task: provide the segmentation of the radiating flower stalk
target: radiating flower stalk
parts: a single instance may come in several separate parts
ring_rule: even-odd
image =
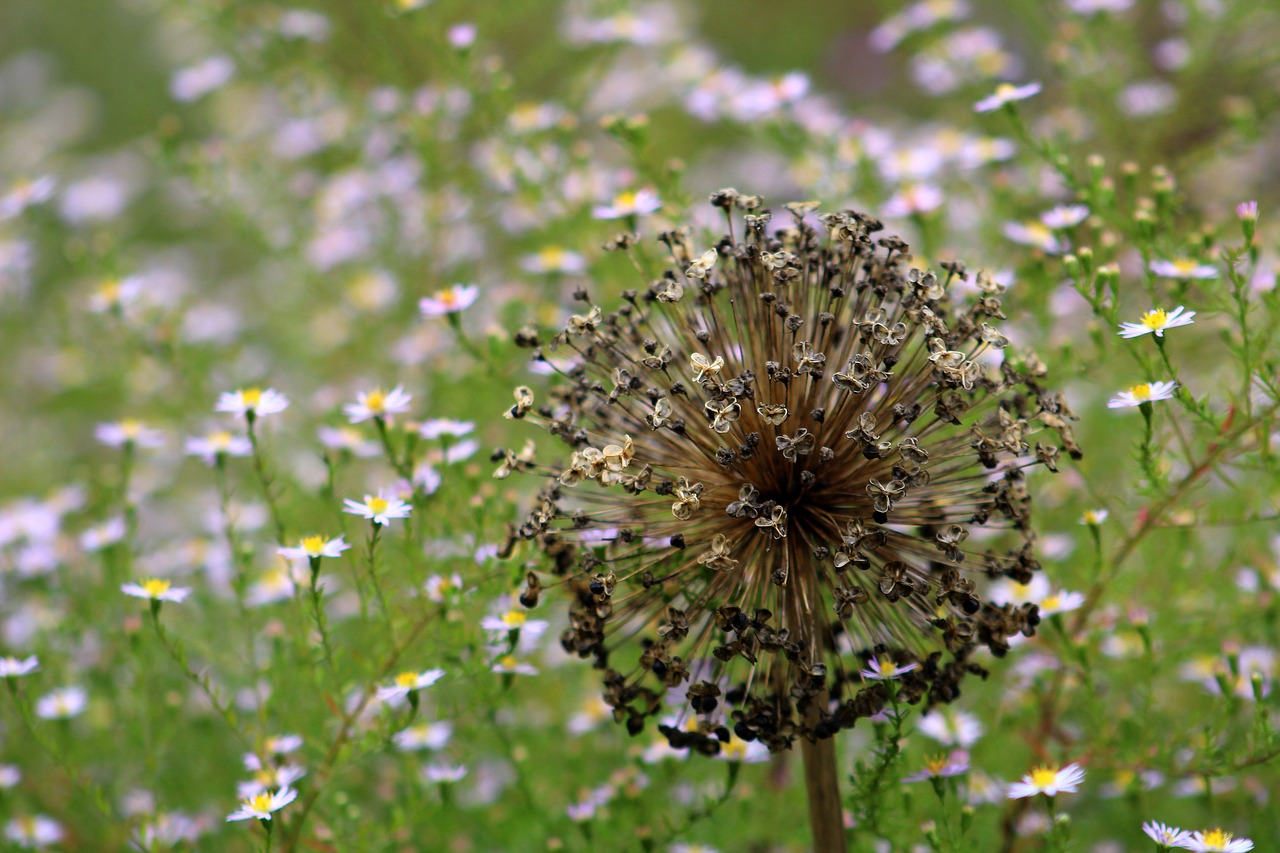
[[[1002,287],[978,273],[976,298],[953,304],[948,288],[970,276],[962,263],[944,263],[940,274],[910,267],[909,246],[866,215],[844,210],[813,219],[816,203],[789,204],[790,222],[776,229],[758,199],[724,189],[711,197],[727,218],[728,233],[709,248],[694,249],[688,229],[660,234],[673,267],[608,314],[594,304],[545,342],[534,328],[521,330],[515,339],[567,380],[540,406],[523,386],[507,416],[542,426],[572,450],[567,465],[537,463],[532,445],[495,454],[498,478],[524,470],[548,479],[533,509],[509,540],[537,543],[551,563],[551,584],[564,586],[574,601],[561,645],[604,671],[604,699],[634,736],[666,710],[665,693],[678,688],[695,723],[657,726],[673,747],[716,755],[732,734],[779,751],[802,745],[817,850],[844,850],[833,736],[887,707],[887,680],[862,674],[871,661],[894,669],[893,696],[903,704],[951,702],[968,673],[986,674],[973,655],[979,645],[1002,657],[1014,635],[1035,633],[1038,609],[982,601],[975,576],[1005,576],[1026,584],[1038,569],[1024,469],[1039,464],[1056,471],[1060,448],[1078,458],[1065,401],[1041,385],[1046,368],[1033,353],[1016,353],[999,329]],[[544,578],[530,571],[522,604],[536,605]],[[969,539],[972,529],[1003,530],[1010,541],[997,550],[990,535]],[[735,235],[734,207],[745,211],[743,238]],[[623,234],[613,246],[634,253],[634,237]],[[1037,433],[1056,433],[1056,443],[1030,442]]]

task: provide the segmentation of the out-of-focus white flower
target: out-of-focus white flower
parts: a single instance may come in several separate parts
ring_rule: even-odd
[[[389,702],[406,696],[410,693],[431,686],[444,676],[445,671],[441,669],[433,669],[421,672],[405,671],[396,676],[392,684],[377,689],[376,698],[380,701]]]
[[[1089,208],[1084,205],[1059,205],[1043,213],[1040,218],[1042,223],[1048,228],[1056,230],[1071,228],[1083,222],[1089,215]]]
[[[646,187],[635,191],[628,191],[616,195],[608,205],[598,205],[593,208],[593,216],[598,219],[615,219],[638,215],[642,215],[654,212],[661,208],[662,203],[655,191],[650,188]]]
[[[288,408],[289,401],[286,396],[271,388],[265,390],[255,387],[222,393],[215,406],[215,412],[232,414],[246,419],[250,417],[260,418],[279,413]]]
[[[1211,265],[1200,263],[1193,259],[1185,258],[1173,259],[1175,260],[1157,259],[1150,262],[1150,270],[1157,275],[1165,277],[1186,280],[1196,279],[1201,280],[1213,279],[1218,277],[1218,270]]]
[[[171,581],[165,579],[151,578],[144,581],[140,584],[129,583],[121,585],[121,591],[127,595],[156,602],[165,601],[180,603],[192,592],[192,588],[173,587]]]
[[[386,393],[380,388],[358,393],[356,403],[344,406],[344,411],[347,415],[350,423],[354,424],[375,418],[385,419],[389,415],[402,413],[409,410],[412,398],[401,386],[397,386]]]
[[[111,447],[121,447],[128,445],[144,448],[156,448],[164,446],[166,438],[164,433],[148,426],[141,421],[134,419],[125,419],[119,422],[101,423],[95,429],[95,437],[102,443]]]
[[[881,212],[886,217],[895,218],[929,213],[941,207],[945,200],[945,194],[938,188],[930,184],[912,184],[901,189],[886,202]]]
[[[1011,103],[1025,100],[1039,93],[1042,88],[1040,83],[1034,82],[1021,86],[1005,83],[1000,84],[992,95],[977,102],[974,106],[976,112],[991,112]]]
[[[43,719],[69,719],[79,715],[84,711],[88,703],[88,697],[86,691],[82,688],[75,685],[54,690],[38,699],[36,703],[36,715]]]
[[[420,312],[424,317],[431,318],[443,316],[464,310],[473,304],[479,296],[479,286],[456,284],[451,287],[424,298],[419,301]]]
[[[230,81],[235,71],[235,64],[229,57],[222,55],[210,57],[176,72],[170,80],[170,93],[174,99],[180,102],[192,102],[220,88]]]
[[[222,430],[214,430],[203,436],[187,437],[185,444],[185,451],[187,455],[199,457],[208,465],[215,465],[220,457],[246,457],[252,454],[252,444],[246,436],[238,435]]]

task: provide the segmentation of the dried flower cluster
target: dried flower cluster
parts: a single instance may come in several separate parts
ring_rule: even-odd
[[[980,273],[970,304],[952,304],[947,288],[969,276],[961,263],[942,264],[942,276],[909,267],[908,246],[866,215],[846,210],[814,217],[816,203],[789,203],[790,223],[776,228],[758,198],[723,189],[710,200],[725,212],[729,232],[712,248],[695,252],[688,229],[660,234],[674,267],[642,292],[628,291],[614,313],[592,306],[544,344],[531,328],[516,337],[566,379],[543,406],[523,387],[507,416],[537,423],[572,448],[567,466],[536,463],[532,447],[496,453],[499,477],[526,470],[549,478],[533,510],[510,538],[537,542],[574,598],[562,646],[604,670],[605,700],[634,735],[670,704],[688,701],[685,720],[659,726],[673,746],[715,754],[732,733],[781,751],[800,738],[826,738],[883,709],[889,695],[885,682],[862,675],[871,660],[892,664],[901,701],[943,703],[956,699],[965,673],[986,674],[973,655],[980,646],[1000,657],[1014,634],[1033,634],[1040,617],[1035,606],[984,603],[974,578],[1004,576],[1026,583],[1037,569],[1024,469],[1039,463],[1055,471],[1060,448],[1078,457],[1064,400],[1039,384],[1046,368],[1033,354],[1014,353],[999,330],[1002,288]],[[534,605],[544,581],[531,571],[522,603]],[[991,550],[993,528],[1013,535],[1012,550]],[[735,234],[734,207],[745,211],[743,240]],[[1029,443],[1047,429],[1058,441]],[[622,236],[614,246],[629,251],[633,237]]]

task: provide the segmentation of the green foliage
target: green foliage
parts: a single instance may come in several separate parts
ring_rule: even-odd
[[[1269,4],[1178,2],[1085,13],[1080,2],[941,3],[826,12],[767,3],[607,6],[601,3],[313,2],[304,9],[222,0],[16,2],[0,28],[0,387],[0,655],[40,661],[0,693],[0,820],[14,845],[36,836],[36,814],[58,822],[61,850],[603,850],[806,850],[809,836],[799,755],[682,756],[652,729],[631,737],[599,706],[599,673],[558,650],[568,595],[549,584],[534,610],[515,601],[544,558],[506,535],[531,505],[533,484],[492,474],[530,435],[503,418],[514,386],[551,387],[515,342],[528,326],[547,339],[586,303],[614,307],[624,289],[646,291],[665,263],[656,234],[693,222],[695,247],[713,247],[725,225],[704,200],[723,185],[764,196],[766,208],[808,198],[883,214],[925,268],[962,258],[970,291],[980,268],[1008,284],[1002,327],[1023,370],[1044,359],[1047,386],[1063,388],[1083,456],[1031,474],[1044,587],[977,577],[983,595],[1028,596],[1045,621],[946,709],[907,705],[838,739],[851,850],[995,851],[1149,849],[1142,822],[1225,828],[1263,848],[1280,834],[1276,677],[1280,676],[1280,543],[1277,537],[1277,185],[1269,177],[1280,121],[1275,74],[1280,16]],[[254,771],[295,765],[305,772],[272,821],[227,822]],[[1040,766],[1084,766],[1079,792],[1010,800],[1006,785]],[[291,405],[272,415],[214,413],[220,394],[253,387],[283,391]],[[349,424],[343,406],[400,385],[414,398],[408,409]],[[344,499],[399,497],[411,513],[379,526],[344,510]],[[481,296],[461,310],[423,317],[418,301],[474,281]],[[1182,305],[1195,322],[1128,339],[1118,327]],[[338,556],[287,561],[277,552],[313,534],[352,545]],[[967,751],[968,772],[906,783],[941,748]],[[985,113],[972,109],[1000,83],[1037,79],[1044,90]],[[119,589],[154,577],[191,591],[183,601],[140,600]],[[593,211],[646,187],[662,207],[605,220]],[[940,734],[935,722],[960,709],[982,724],[976,741]],[[224,431],[247,441],[202,460],[184,442]],[[1175,381],[1167,398],[1109,409],[1122,390]],[[384,702],[399,677],[440,669],[439,681]],[[631,253],[603,251],[635,231],[643,242]],[[94,438],[99,424],[121,424],[123,439]],[[297,734],[300,747],[273,753],[272,739]],[[545,442],[539,462],[568,453]],[[457,435],[442,418],[475,425]]]

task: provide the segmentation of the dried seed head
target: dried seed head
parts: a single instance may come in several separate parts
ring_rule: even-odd
[[[898,695],[908,702],[944,703],[955,699],[978,646],[1003,656],[1012,635],[1035,632],[1037,609],[981,602],[973,578],[984,573],[1026,582],[1037,569],[1024,468],[1040,463],[1055,471],[1059,447],[1079,457],[1063,399],[1039,385],[1046,368],[1033,354],[1015,353],[993,321],[1001,318],[1000,287],[978,272],[976,302],[953,304],[947,285],[968,275],[959,263],[943,264],[943,274],[908,267],[908,245],[896,238],[872,239],[881,222],[850,210],[823,214],[821,231],[808,225],[813,203],[787,205],[794,221],[769,233],[770,216],[754,197],[723,189],[711,198],[726,214],[746,209],[744,241],[727,236],[698,254],[689,228],[662,235],[673,269],[613,314],[592,306],[534,353],[566,379],[536,411],[531,390],[520,387],[509,416],[539,424],[568,445],[569,461],[557,467],[537,466],[530,453],[499,452],[499,477],[521,469],[549,478],[534,508],[512,536],[538,543],[573,600],[563,647],[604,669],[604,698],[633,735],[664,710],[664,694],[675,689],[699,718],[697,726],[660,727],[674,746],[715,754],[723,731],[785,750],[798,738],[828,737],[883,708],[887,691],[859,674],[871,656],[901,672]],[[1004,530],[1004,550],[993,549],[997,536],[970,537],[974,527]],[[540,582],[531,574],[525,597],[536,600]],[[1027,440],[1057,434],[1054,445]]]

